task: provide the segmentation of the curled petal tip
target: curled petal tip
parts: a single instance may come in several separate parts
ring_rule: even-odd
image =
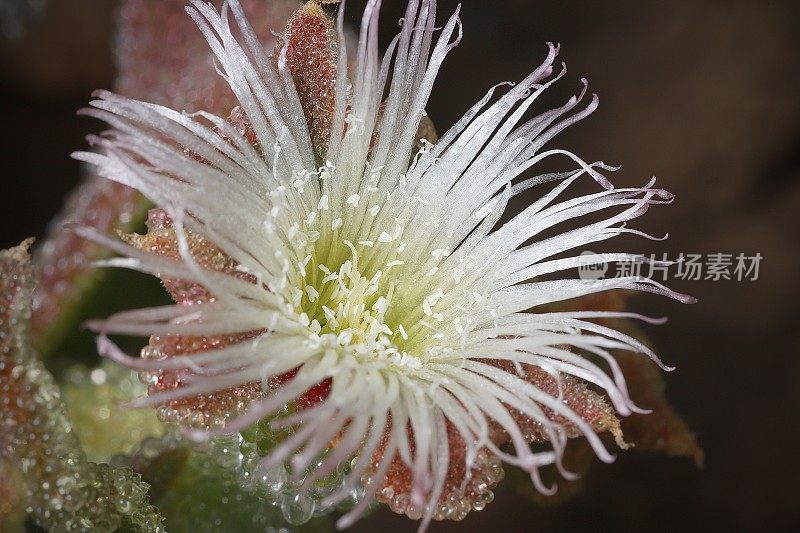
[[[580,478],[580,475],[567,469],[564,466],[560,460],[556,464],[557,469],[562,477],[569,481],[573,481]]]
[[[551,496],[557,493],[558,487],[556,482],[549,486],[544,485],[537,475],[532,474],[531,478],[535,486],[539,492],[546,496]]]
[[[658,196],[666,200],[672,200],[675,198],[675,194],[672,193],[666,190],[660,190],[658,194]]]

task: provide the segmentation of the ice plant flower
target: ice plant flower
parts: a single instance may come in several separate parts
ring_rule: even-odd
[[[639,290],[691,301],[651,280],[634,276],[594,281],[560,277],[582,262],[578,249],[633,230],[624,226],[654,204],[669,203],[673,196],[650,182],[640,188],[613,188],[602,172],[613,168],[546,145],[562,130],[590,114],[597,106],[596,96],[580,109],[587,89],[558,108],[524,119],[539,96],[565,72],[553,73],[558,47],[550,44],[544,62],[522,82],[496,85],[435,143],[418,137],[428,98],[445,55],[462,39],[458,12],[437,28],[434,0],[410,0],[401,30],[384,55],[379,54],[377,34],[378,0],[368,2],[354,53],[348,54],[341,8],[335,24],[312,2],[290,19],[282,45],[271,55],[261,47],[237,0],[229,0],[220,10],[196,0],[187,9],[216,55],[216,66],[239,101],[228,120],[205,112],[188,114],[101,91],[87,113],[112,125],[111,133],[90,139],[100,151],[74,154],[106,177],[139,190],[155,204],[147,235],[116,239],[86,227],[75,231],[122,254],[103,265],[132,268],[161,277],[177,304],[127,312],[89,324],[100,333],[100,352],[146,374],[151,393],[136,404],[160,406],[163,418],[181,423],[196,440],[239,435],[234,443],[253,442],[253,430],[271,434],[270,446],[260,446],[251,475],[265,477],[277,467],[296,483],[289,510],[333,473],[344,472],[343,482],[318,499],[326,507],[357,494],[357,505],[339,520],[339,527],[349,526],[375,498],[427,525],[431,519],[462,518],[471,509],[484,508],[506,462],[527,471],[540,491],[552,490],[541,481],[540,468],[553,463],[568,477],[560,462],[568,437],[584,436],[603,461],[614,459],[596,433],[610,429],[624,446],[616,417],[639,410],[628,397],[625,380],[609,350],[622,349],[657,357],[638,341],[591,320],[628,314],[604,311],[544,312],[546,304],[613,289]],[[151,335],[141,359],[123,354],[106,334]],[[499,222],[511,197],[545,186],[538,199],[504,223]],[[529,168],[551,157],[564,159],[573,170],[525,177]],[[599,192],[569,198],[566,191],[580,178],[599,183]],[[630,261],[632,253],[598,254],[597,262]],[[548,449],[531,449],[531,442],[548,442]]]

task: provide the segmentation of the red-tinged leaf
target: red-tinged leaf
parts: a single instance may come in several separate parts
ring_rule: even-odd
[[[187,427],[202,429],[209,429],[217,427],[233,415],[242,413],[254,401],[265,396],[261,382],[252,382],[245,385],[219,390],[209,394],[200,394],[165,402],[159,409],[159,416],[163,422],[175,422]],[[198,354],[213,349],[218,349],[251,339],[260,332],[253,332],[249,334],[209,336],[179,336],[151,337],[149,344],[142,351],[142,357],[146,359],[161,359],[167,357]],[[163,371],[150,374],[147,378],[150,394],[171,390],[185,386],[181,373],[176,371]]]
[[[162,405],[159,413],[162,420],[199,428],[208,429],[222,422],[232,414],[241,412],[255,400],[263,396],[262,383],[253,382],[243,386],[171,401]],[[163,358],[195,354],[250,340],[264,331],[254,331],[233,335],[199,336],[177,336],[151,337],[148,345],[142,351],[142,358],[159,360]],[[152,209],[149,214],[147,223],[148,231],[145,235],[128,235],[124,237],[131,245],[150,252],[179,261],[180,257],[175,230],[169,217],[161,209]],[[248,277],[236,269],[237,263],[205,239],[186,229],[186,237],[190,252],[195,262],[200,266],[208,269]],[[214,300],[214,296],[199,284],[182,280],[161,278],[165,287],[177,303],[188,306]],[[175,371],[154,372],[146,377],[151,394],[175,389],[185,385],[180,372]]]
[[[34,239],[28,239],[15,248],[0,251],[0,356],[20,359],[23,354],[29,353],[30,349],[28,345],[28,331],[30,315],[31,297],[34,282],[28,250]]]
[[[613,435],[620,448],[627,448],[620,427],[620,420],[616,417],[613,407],[599,394],[589,389],[583,381],[571,376],[561,375],[559,380],[539,367],[528,365],[523,370],[524,379],[552,397],[562,397],[562,402],[581,418],[589,424],[596,433],[608,431]],[[540,422],[525,416],[513,409],[509,409],[527,440],[531,442],[543,442],[548,440]],[[549,419],[561,425],[571,439],[582,435],[575,424],[545,407],[541,407]],[[504,367],[508,372],[513,372],[513,368],[510,364]]]
[[[703,463],[703,453],[698,444],[696,435],[670,404],[666,396],[665,373],[644,355],[621,351],[616,351],[615,356],[626,379],[629,393],[633,401],[640,407],[651,410],[651,414],[634,414],[621,420],[621,427],[627,441],[633,444],[635,451],[662,453],[692,458],[699,467]],[[627,307],[627,293],[620,291],[611,291],[584,297],[565,303],[561,309],[576,310],[621,311]],[[648,345],[646,337],[633,321],[628,319],[605,319],[598,321],[634,337]]]
[[[25,523],[26,517],[25,506],[27,502],[26,491],[26,480],[18,466],[7,460],[0,458],[0,531],[25,531]]]
[[[450,422],[446,422],[448,443],[448,468],[443,489],[437,504],[434,516],[434,520],[461,520],[472,510],[482,510],[494,497],[492,490],[504,476],[501,460],[486,448],[480,448],[468,473],[466,464],[467,448],[463,439]],[[376,495],[378,501],[387,505],[393,512],[406,515],[413,519],[419,519],[422,515],[422,508],[412,505],[411,498],[413,477],[410,469],[397,455],[393,460],[385,476],[383,485]],[[495,427],[489,438],[497,444],[505,438]],[[414,451],[413,431],[409,430],[412,455]],[[377,456],[376,463],[381,459]]]
[[[287,24],[285,32],[285,53],[286,63],[292,75],[305,116],[314,150],[319,160],[323,160],[330,138],[335,99],[337,45],[334,23],[315,1],[310,1],[294,14]],[[279,45],[275,52],[276,59],[280,56],[282,45]]]
[[[504,476],[500,460],[487,449],[481,449],[468,477],[465,462],[467,450],[464,440],[448,422],[449,462],[445,486],[437,507],[436,519],[461,519],[472,509],[482,509],[493,497],[491,490]],[[610,431],[619,446],[628,447],[622,439],[619,422],[612,408],[601,396],[587,388],[580,380],[562,375],[560,381],[540,368],[529,365],[524,371],[523,378],[554,398],[560,396],[564,403],[589,424],[597,432]],[[413,506],[410,501],[412,477],[410,469],[397,456],[386,475],[383,488],[377,495],[377,500],[386,504],[395,512],[418,518],[421,511]],[[548,440],[541,423],[509,407],[510,412],[529,442],[534,443]],[[582,435],[575,425],[563,417],[542,406],[543,411],[553,421],[562,425],[569,437],[578,437]],[[492,425],[490,439],[496,444],[502,444],[508,441],[508,436],[497,423]],[[513,373],[513,366],[497,363],[498,367]],[[413,444],[413,434],[410,439]]]
[[[179,261],[180,257],[175,231],[172,221],[162,209],[150,209],[146,223],[148,230],[145,235],[130,234],[123,236],[130,244],[140,249]],[[192,257],[199,266],[212,270],[245,277],[246,275],[236,270],[237,262],[232,259],[207,240],[187,229],[186,237]],[[161,278],[163,284],[175,301],[183,305],[191,305],[213,300],[213,296],[201,285],[180,280]]]
[[[24,503],[20,507],[28,509],[36,525],[47,530],[63,529],[66,524],[81,524],[84,529],[115,531],[127,517],[136,514],[151,526],[158,526],[162,519],[146,499],[147,486],[129,469],[115,469],[105,464],[97,465],[88,461],[69,420],[59,390],[52,376],[37,358],[29,343],[28,330],[34,277],[27,249],[31,241],[25,241],[21,246],[0,252],[0,407],[0,460],[19,467],[26,482],[22,486]],[[116,504],[123,492],[129,500],[130,506],[118,508]]]
[[[663,373],[652,361],[640,355],[627,352],[617,352],[615,356],[627,380],[630,396],[638,406],[652,410],[649,414],[634,414],[622,420],[622,428],[627,439],[635,445],[634,450],[661,453],[691,458],[699,468],[703,463],[703,452],[697,441],[697,437],[688,425],[669,403],[666,394],[666,387]]]

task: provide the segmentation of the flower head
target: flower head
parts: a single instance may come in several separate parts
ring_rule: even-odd
[[[439,139],[423,133],[427,101],[443,59],[462,37],[457,11],[437,29],[434,0],[411,0],[400,32],[382,57],[377,45],[378,0],[367,4],[355,52],[349,53],[341,9],[335,26],[315,3],[309,3],[289,22],[283,43],[271,56],[262,49],[236,0],[218,10],[197,0],[187,9],[214,52],[219,71],[239,101],[228,120],[203,112],[190,115],[101,91],[86,113],[110,123],[114,131],[91,140],[101,151],[75,154],[108,178],[138,189],[159,208],[151,213],[148,234],[117,240],[83,227],[75,230],[123,254],[104,265],[132,268],[160,276],[177,304],[127,312],[90,324],[101,333],[100,352],[147,374],[151,393],[136,404],[160,406],[162,417],[182,424],[197,439],[239,435],[237,443],[253,442],[252,427],[269,434],[271,441],[248,467],[255,478],[279,469],[294,481],[291,505],[314,492],[319,507],[331,506],[357,493],[357,504],[339,523],[348,526],[375,497],[413,518],[459,518],[489,502],[503,462],[524,468],[541,491],[540,467],[559,463],[568,437],[584,435],[602,460],[613,460],[596,433],[611,429],[621,441],[616,415],[636,411],[610,348],[655,354],[635,340],[590,320],[626,313],[540,311],[547,304],[611,289],[643,290],[689,301],[653,281],[636,277],[601,280],[559,279],[557,274],[580,265],[575,249],[632,231],[625,223],[673,196],[650,182],[642,188],[613,189],[601,171],[614,169],[600,162],[587,163],[568,151],[545,147],[556,134],[594,111],[596,96],[578,111],[587,89],[558,108],[524,119],[536,99],[565,72],[553,75],[557,46],[549,45],[545,60],[533,73],[495,98],[503,84],[494,87]],[[124,355],[104,335],[111,333],[152,336],[140,359]],[[509,200],[523,191],[556,183],[506,223],[499,223]],[[523,177],[537,162],[559,156],[573,170]],[[600,191],[565,199],[567,189],[579,179],[595,180]],[[341,473],[341,482],[326,493],[318,487],[331,474]],[[595,214],[594,222],[563,230],[563,224]],[[597,262],[630,260],[631,254],[605,254]],[[533,451],[530,442],[550,442],[548,450]]]

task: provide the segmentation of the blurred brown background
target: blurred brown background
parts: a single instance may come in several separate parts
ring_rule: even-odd
[[[581,76],[600,97],[602,106],[588,119],[564,133],[558,143],[590,161],[599,159],[624,165],[611,179],[618,185],[643,184],[652,174],[679,197],[673,205],[652,210],[636,227],[671,237],[664,244],[621,239],[615,247],[648,253],[761,253],[764,258],[758,281],[672,281],[670,286],[699,298],[695,306],[684,306],[654,297],[635,298],[635,309],[671,318],[668,326],[647,328],[663,359],[679,368],[666,377],[669,398],[698,434],[707,461],[700,471],[689,460],[624,453],[613,466],[597,464],[589,474],[585,493],[558,507],[534,506],[507,486],[484,512],[471,514],[464,523],[435,524],[431,531],[631,531],[718,530],[767,531],[800,528],[797,473],[800,469],[800,333],[799,329],[800,242],[800,4],[796,1],[652,1],[570,2],[509,0],[501,2],[466,0],[462,8],[465,38],[446,62],[427,110],[442,131],[496,82],[520,79],[543,59],[546,41],[560,42],[569,71],[543,104],[559,102],[578,89]],[[29,235],[40,235],[79,175],[79,166],[68,154],[84,146],[83,136],[100,126],[73,113],[88,101],[91,89],[112,86],[114,73],[111,43],[114,2],[109,0],[52,0],[38,13],[30,11],[24,32],[14,39],[0,38],[0,144],[4,152],[0,245],[4,248]],[[354,531],[412,531],[409,521],[382,511],[355,526]],[[386,0],[382,17],[384,44],[396,32],[404,1]],[[440,17],[448,16],[457,2],[440,1]],[[0,0],[5,15],[24,1]],[[355,21],[363,2],[349,2],[350,18]]]

